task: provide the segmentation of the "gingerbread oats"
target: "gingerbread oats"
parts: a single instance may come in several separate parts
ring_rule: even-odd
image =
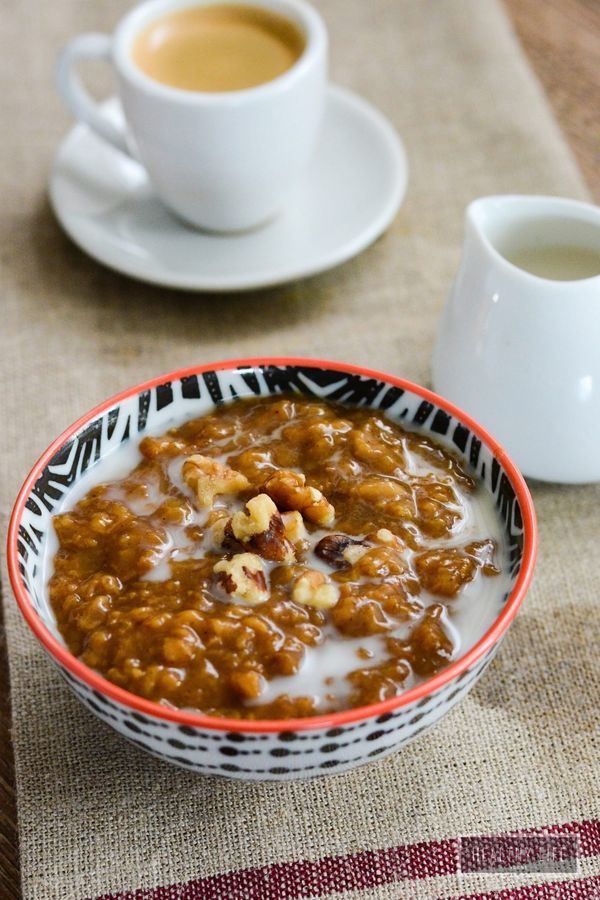
[[[70,650],[86,664],[128,691],[167,705],[235,718],[293,718],[363,705],[391,697],[440,670],[481,636],[498,611],[490,608],[488,583],[495,581],[504,565],[501,528],[489,497],[454,456],[423,433],[405,430],[377,411],[286,395],[236,401],[160,435],[145,437],[136,450],[137,465],[117,478],[99,481],[108,468],[102,461],[87,492],[53,519],[58,543],[47,588],[58,627]]]

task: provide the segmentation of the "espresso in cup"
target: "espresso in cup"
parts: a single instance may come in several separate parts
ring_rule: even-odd
[[[289,19],[270,9],[255,6],[219,4],[178,9],[153,21],[137,36],[132,49],[132,60],[145,75],[169,87],[198,92],[223,92],[247,89],[275,79],[294,65],[304,51],[305,39],[299,28]]]

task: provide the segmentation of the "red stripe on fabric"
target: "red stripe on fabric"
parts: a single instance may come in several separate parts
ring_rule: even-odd
[[[528,829],[520,832],[522,834],[574,834],[578,835],[579,841],[579,855],[585,857],[600,855],[600,819],[595,820],[589,820],[579,823],[575,822]]]
[[[285,862],[233,871],[190,881],[186,883],[105,894],[95,900],[290,900],[319,897],[356,890],[364,890],[396,882],[456,874],[459,870],[459,838],[403,845],[379,850],[368,850],[337,856],[329,856],[313,861],[306,860]],[[600,820],[591,820],[579,823],[575,822],[522,830],[511,834],[576,834],[579,839],[579,857],[600,856]]]
[[[587,878],[562,881],[547,882],[526,886],[476,894],[456,896],[445,900],[600,900],[600,875]]]
[[[377,851],[362,851],[352,854],[324,857],[315,861],[296,861],[277,863],[262,867],[244,869],[191,881],[184,885],[174,885],[106,895],[98,900],[286,900],[321,897],[336,892],[345,892],[376,887],[394,882],[456,873],[458,865],[458,840],[447,840],[395,847]]]

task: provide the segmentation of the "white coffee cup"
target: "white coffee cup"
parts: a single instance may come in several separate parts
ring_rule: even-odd
[[[249,0],[250,4],[285,16],[302,31],[306,45],[299,59],[287,71],[272,80],[247,89],[215,93],[181,90],[157,81],[144,74],[132,59],[132,46],[139,33],[154,20],[179,9],[211,4],[211,0],[146,0],[123,18],[112,37],[104,34],[82,34],[70,42],[60,54],[57,71],[58,91],[75,116],[118,150],[143,164],[158,195],[173,212],[195,227],[218,231],[235,231],[255,227],[271,219],[284,205],[286,195],[308,164],[315,147],[324,107],[327,72],[327,33],[320,15],[303,0]],[[111,62],[117,76],[118,91],[126,123],[124,131],[117,127],[90,96],[75,73],[74,64],[83,59],[104,59]]]

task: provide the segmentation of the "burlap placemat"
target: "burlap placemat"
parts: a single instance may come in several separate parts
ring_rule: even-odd
[[[364,363],[426,383],[436,321],[458,261],[464,204],[478,195],[497,192],[544,192],[584,197],[585,188],[496,0],[320,0],[331,33],[333,78],[372,100],[390,117],[406,142],[411,166],[409,197],[388,233],[359,258],[322,277],[276,290],[242,296],[183,295],[131,282],[94,264],[64,238],[48,210],[44,189],[51,155],[69,122],[53,93],[52,68],[57,47],[80,30],[109,30],[128,5],[117,0],[44,4],[23,0],[0,18],[0,67],[3,137],[0,143],[2,298],[0,385],[3,406],[0,467],[3,525],[19,484],[41,449],[79,414],[108,395],[159,372],[230,356],[265,354],[322,356]],[[297,896],[436,897],[541,881],[541,876],[458,876],[454,859],[457,836],[570,823],[582,841],[575,897],[593,896],[600,841],[591,821],[598,816],[598,723],[597,598],[600,489],[533,485],[542,538],[536,582],[496,661],[467,699],[433,731],[394,757],[347,775],[298,784],[247,785],[193,776],[146,757],[95,720],[73,698],[23,625],[5,582],[4,597],[10,656],[24,897],[39,900],[78,898],[191,882],[186,888],[135,893],[135,897],[291,898]]]

